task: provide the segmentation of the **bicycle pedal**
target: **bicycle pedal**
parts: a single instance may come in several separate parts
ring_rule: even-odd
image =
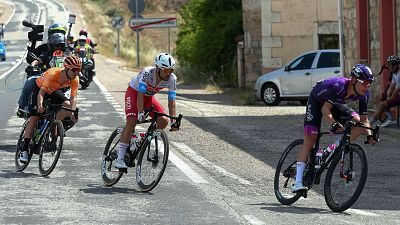
[[[128,173],[128,172],[127,168],[121,168],[120,167],[119,172],[124,173]]]
[[[305,198],[307,198],[307,194],[308,190],[303,190],[299,191],[296,193]]]

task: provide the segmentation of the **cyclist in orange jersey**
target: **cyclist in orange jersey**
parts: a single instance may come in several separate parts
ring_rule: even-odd
[[[71,55],[64,59],[64,68],[53,67],[48,70],[40,77],[36,78],[36,85],[33,91],[29,112],[30,116],[29,121],[24,134],[24,143],[22,152],[19,159],[23,163],[28,163],[28,155],[29,145],[35,129],[39,120],[39,114],[44,112],[44,107],[43,105],[44,99],[49,99],[51,104],[62,104],[66,107],[69,107],[74,110],[76,109],[76,100],[79,81],[79,75],[81,68],[81,62],[78,57]],[[73,120],[75,118],[71,112],[59,111],[61,112],[57,115],[57,119],[61,120],[69,114]],[[69,100],[60,90],[60,89],[65,87],[71,87],[71,96]]]

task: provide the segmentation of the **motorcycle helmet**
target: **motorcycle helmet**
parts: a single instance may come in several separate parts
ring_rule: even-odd
[[[67,32],[67,27],[60,23],[55,23],[51,25],[48,29],[48,36],[49,38],[51,34],[57,33],[61,33],[65,35]]]
[[[64,51],[65,49],[66,38],[64,34],[60,33],[54,33],[49,36],[47,44],[51,50],[55,50],[56,48],[60,48],[60,50]]]
[[[79,33],[79,36],[84,35],[86,38],[88,35],[87,30],[85,29],[81,29]]]

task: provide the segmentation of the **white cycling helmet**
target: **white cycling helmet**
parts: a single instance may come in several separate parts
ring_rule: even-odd
[[[81,35],[79,36],[79,40],[85,40],[85,42],[87,38],[85,37],[87,36]]]
[[[173,57],[170,54],[166,53],[159,53],[155,58],[154,64],[159,68],[162,69],[174,69],[175,65],[175,61]]]

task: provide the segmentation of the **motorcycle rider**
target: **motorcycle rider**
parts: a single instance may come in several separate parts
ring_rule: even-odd
[[[95,51],[95,47],[97,46],[97,42],[96,44],[92,39],[88,38],[88,33],[86,29],[81,29],[79,33],[79,38],[76,42],[75,40],[74,48],[76,48],[81,42],[82,39],[83,41],[83,37],[81,36],[84,36],[85,42],[87,44],[92,48],[92,51]],[[93,65],[92,72],[92,76],[94,76],[96,75],[95,66],[95,61],[93,55],[93,53],[91,58],[88,58],[92,61]]]
[[[60,23],[55,23],[50,26],[49,26],[47,34],[48,40],[52,34],[59,33],[65,35],[67,31],[67,27]],[[33,49],[35,50],[30,52],[34,54],[34,56],[36,56],[37,57],[44,53],[44,52],[49,51],[49,47],[48,43],[44,43]],[[35,59],[35,57],[34,57],[29,54],[28,54],[26,58],[26,62],[29,64],[33,64],[32,63]]]
[[[94,51],[92,47],[87,43],[87,39],[86,36],[82,35],[81,35],[77,41],[78,41],[78,45],[75,47],[74,52],[77,56],[82,57],[80,52],[81,52],[83,48],[85,53],[84,57],[92,62],[91,68],[90,68],[88,72],[89,72],[88,77],[86,77],[88,80],[88,82],[91,82],[95,73],[93,59],[93,53]],[[81,69],[85,69],[85,62],[83,62],[83,68]]]

